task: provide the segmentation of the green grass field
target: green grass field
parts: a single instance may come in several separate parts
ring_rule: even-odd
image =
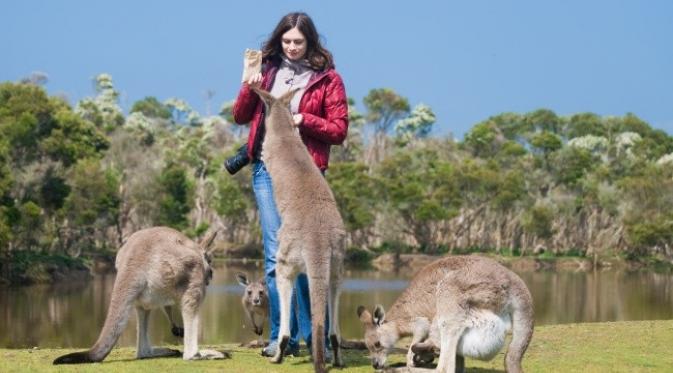
[[[661,321],[648,321],[559,325],[538,327],[524,360],[524,368],[528,372],[673,372],[673,320]],[[259,355],[260,351],[227,345],[207,347],[227,350],[233,355],[229,360],[185,362],[177,358],[170,358],[136,361],[134,348],[115,348],[103,363],[73,366],[51,366],[52,359],[74,350],[47,349],[23,350],[0,350],[0,372],[163,372],[249,372],[254,373],[297,372],[313,372],[308,356],[288,357],[282,365],[274,365]],[[340,372],[374,372],[364,351],[347,350],[345,354],[346,367]],[[467,361],[468,372],[503,372],[503,352],[491,362]],[[398,363],[404,361],[403,355],[393,355],[390,363]]]

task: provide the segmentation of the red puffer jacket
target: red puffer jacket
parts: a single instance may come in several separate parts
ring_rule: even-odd
[[[344,84],[338,73],[333,68],[323,72],[318,72],[313,75],[308,84],[299,104],[299,111],[303,116],[303,123],[299,126],[301,137],[317,166],[322,170],[327,169],[330,150],[330,146],[341,144],[346,138],[348,126],[348,107]],[[233,108],[233,116],[236,123],[241,124],[250,123],[250,129],[248,141],[248,155],[252,158],[261,145],[264,129],[263,130],[264,105],[256,93],[251,90],[247,84],[243,84]],[[270,92],[278,69],[277,65],[270,63],[266,63],[263,70],[262,88]]]

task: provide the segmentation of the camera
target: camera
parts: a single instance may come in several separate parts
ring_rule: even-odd
[[[243,144],[237,151],[236,154],[229,158],[224,161],[224,166],[228,172],[232,175],[238,172],[242,168],[250,162],[250,157],[249,159],[247,148],[247,144]]]

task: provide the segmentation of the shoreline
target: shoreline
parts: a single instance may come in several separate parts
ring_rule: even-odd
[[[640,260],[629,260],[617,257],[604,257],[588,258],[584,257],[516,256],[501,255],[487,252],[483,253],[468,253],[455,255],[479,255],[489,257],[517,272],[560,271],[587,272],[597,270],[614,270],[637,271],[644,270],[660,272],[673,272],[673,263],[648,258]],[[64,260],[56,260],[52,257],[39,258],[29,264],[23,263],[28,269],[21,273],[5,277],[5,271],[0,272],[0,286],[27,286],[41,284],[55,284],[61,282],[91,280],[93,276],[114,273],[114,255],[105,255],[99,254],[95,256]],[[367,268],[382,272],[402,272],[413,273],[428,264],[445,255],[407,254],[385,253],[366,261],[346,261],[346,267],[359,268]],[[259,266],[263,259],[256,258],[252,259],[236,257],[215,257],[217,261],[234,264]],[[8,264],[2,263],[3,268]]]

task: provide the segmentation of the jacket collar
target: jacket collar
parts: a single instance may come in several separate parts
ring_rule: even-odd
[[[273,59],[266,62],[264,66],[265,71],[268,71],[270,78],[267,83],[263,88],[268,91],[272,88],[276,75],[280,65],[280,59]],[[334,68],[330,68],[313,74],[311,78],[307,84],[305,90],[309,90],[311,86],[312,86],[330,74],[333,69]]]

